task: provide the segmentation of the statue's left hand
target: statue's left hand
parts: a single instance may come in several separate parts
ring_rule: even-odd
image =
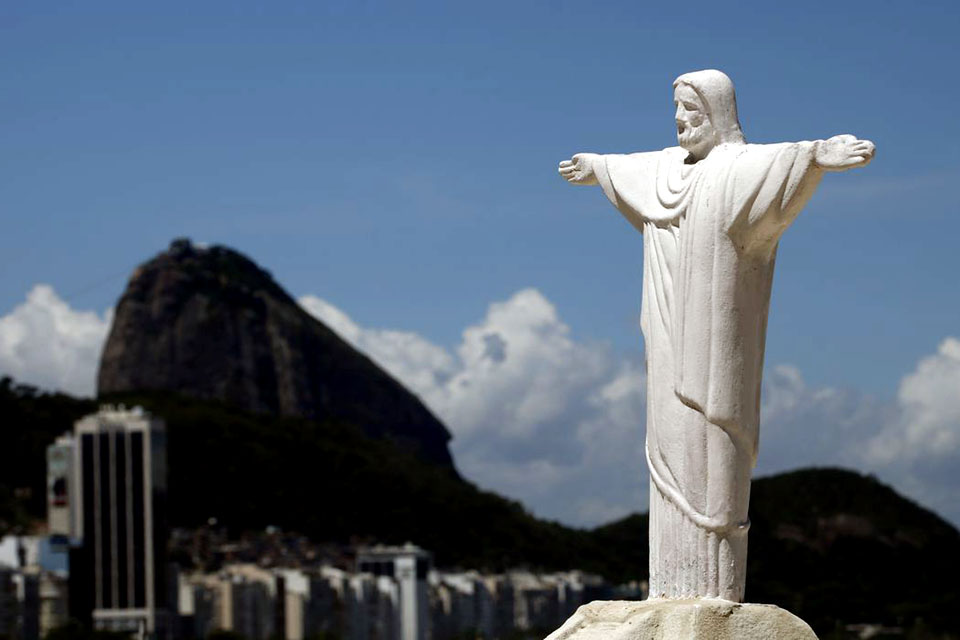
[[[594,164],[600,156],[592,153],[578,153],[573,156],[571,160],[567,160],[559,162],[558,172],[563,178],[572,184],[581,185],[594,185],[598,184],[594,168]]]
[[[841,171],[864,166],[872,160],[875,152],[875,145],[867,140],[859,140],[854,135],[844,134],[831,137],[830,139],[818,142],[815,154],[815,161],[818,166],[827,171]]]

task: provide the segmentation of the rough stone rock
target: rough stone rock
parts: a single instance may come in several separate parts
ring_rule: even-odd
[[[583,606],[557,630],[548,636],[546,640],[818,640],[811,628],[798,617],[774,605],[754,604],[742,604],[716,599],[689,599],[685,600],[656,599],[637,602],[625,601],[596,601]]]
[[[174,241],[170,248],[135,270],[117,306],[113,324],[101,358],[98,377],[98,394],[152,390],[163,390],[229,403],[248,410],[317,419],[334,418],[355,424],[374,437],[387,438],[428,461],[453,467],[448,445],[450,433],[416,396],[300,307],[269,275],[246,257],[226,247],[199,248],[184,239]]]

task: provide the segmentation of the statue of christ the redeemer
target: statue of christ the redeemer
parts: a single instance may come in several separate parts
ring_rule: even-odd
[[[874,155],[874,144],[845,134],[825,140],[761,145],[746,142],[739,123],[733,83],[722,71],[706,70],[682,75],[674,81],[678,146],[654,152],[619,155],[578,154],[558,165],[561,176],[575,185],[599,185],[616,208],[643,236],[643,286],[641,321],[648,370],[646,452],[650,475],[650,598],[719,598],[740,603],[744,593],[751,469],[757,457],[760,390],[768,309],[775,258],[780,236],[808,201],[825,171],[841,171],[866,165]]]

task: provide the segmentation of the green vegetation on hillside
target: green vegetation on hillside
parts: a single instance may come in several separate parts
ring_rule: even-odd
[[[94,410],[96,405],[93,401],[77,399],[63,394],[44,393],[32,386],[15,384],[8,376],[0,379],[0,474],[0,535],[23,530],[28,527],[31,519],[45,518],[46,504],[46,448],[58,436],[72,429],[73,421]]]
[[[801,616],[817,630],[826,630],[836,619],[851,622],[883,622],[892,626],[912,627],[921,619],[929,629],[960,631],[960,588],[956,585],[960,570],[960,535],[956,528],[872,478],[838,469],[796,471],[756,481],[752,489],[750,550],[746,598],[754,602],[775,602]]]
[[[141,405],[167,421],[170,520],[174,525],[193,527],[213,516],[236,532],[270,525],[301,532],[316,540],[344,542],[357,537],[392,543],[412,541],[434,552],[437,564],[496,569],[523,564],[554,568],[570,566],[571,557],[585,557],[590,569],[605,572],[611,569],[597,560],[602,557],[587,533],[533,518],[520,504],[478,489],[445,467],[427,464],[386,440],[367,437],[357,428],[339,422],[313,422],[305,419],[252,414],[229,406],[160,393],[117,396],[109,400]]]
[[[803,618],[824,639],[842,631],[842,624],[875,623],[912,630],[906,637],[945,638],[940,633],[951,632],[951,638],[960,638],[960,589],[955,578],[960,574],[960,532],[941,518],[906,499],[872,477],[841,469],[806,469],[755,480],[752,485],[746,601],[776,604]],[[647,517],[635,515],[593,531],[610,546],[625,550],[630,541],[647,540]],[[646,542],[631,558],[646,565]]]

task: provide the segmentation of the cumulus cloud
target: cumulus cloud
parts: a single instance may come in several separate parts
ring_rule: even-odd
[[[897,412],[866,443],[861,452],[862,464],[877,470],[881,477],[887,478],[901,490],[956,523],[960,523],[960,408],[960,339],[948,337],[941,342],[936,353],[921,359],[914,370],[901,380],[897,398]]]
[[[299,304],[309,313],[332,329],[346,341],[375,360],[379,365],[417,394],[423,396],[451,377],[455,367],[454,357],[442,348],[412,332],[392,330],[362,328],[343,311],[317,296],[305,295],[298,299]]]
[[[920,360],[915,370],[901,380],[898,399],[902,412],[899,420],[895,421],[870,441],[866,451],[867,460],[881,464],[889,464],[895,461],[913,461],[918,458],[940,458],[957,456],[960,452],[960,340],[949,336],[940,345],[937,353]]]
[[[459,345],[449,351],[412,333],[362,328],[336,307],[314,296],[303,296],[301,305],[417,393],[453,431],[452,450],[463,474],[487,488],[499,491],[533,506],[538,514],[575,523],[592,523],[641,509],[645,488],[642,479],[643,372],[641,363],[618,360],[606,346],[576,340],[551,303],[536,289],[523,289],[505,301],[493,303],[482,320],[464,330]]]
[[[92,396],[95,392],[95,379],[100,353],[112,320],[112,309],[100,315],[91,311],[77,311],[57,295],[51,285],[37,284],[29,293],[26,300],[0,319],[0,373],[13,377],[18,381],[83,396]]]
[[[791,365],[778,365],[766,368],[763,384],[761,412],[760,446],[757,473],[762,475],[786,469],[808,466],[828,466],[863,467],[861,453],[865,442],[875,435],[878,429],[898,415],[898,408],[891,402],[878,399],[851,389],[809,386],[798,368]]]

